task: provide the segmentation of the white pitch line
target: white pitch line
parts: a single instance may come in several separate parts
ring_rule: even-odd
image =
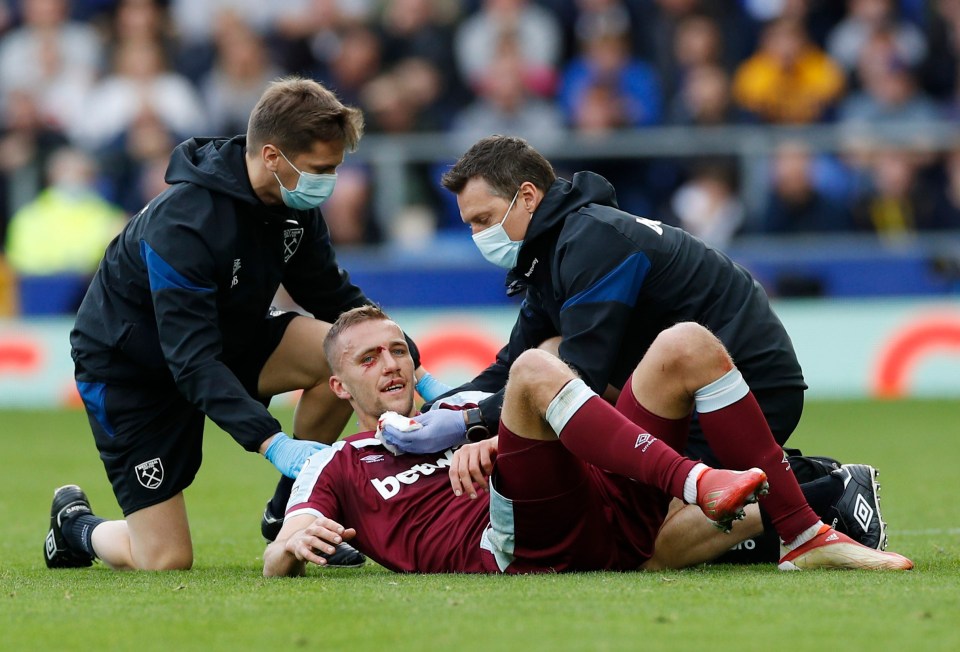
[[[896,536],[925,536],[948,535],[960,535],[960,528],[941,528],[937,529],[907,530],[900,531],[895,529],[892,533]]]

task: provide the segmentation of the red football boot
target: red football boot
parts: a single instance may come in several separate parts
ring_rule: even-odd
[[[745,471],[736,471],[721,469],[708,469],[701,474],[697,482],[697,504],[708,518],[715,522],[716,526],[729,533],[734,520],[744,519],[744,506],[757,501],[758,497],[767,493],[769,488],[766,475],[760,468],[753,468]]]

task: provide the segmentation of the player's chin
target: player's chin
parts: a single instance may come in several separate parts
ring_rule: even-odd
[[[380,401],[382,409],[381,413],[389,411],[404,415],[409,415],[413,414],[414,404],[413,398],[407,391],[392,394],[388,392],[381,394],[381,399]]]

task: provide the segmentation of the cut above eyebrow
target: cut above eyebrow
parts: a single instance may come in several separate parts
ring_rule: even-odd
[[[364,350],[360,351],[352,357],[355,360],[360,360],[369,355],[374,353],[378,353],[380,348],[379,345],[375,347],[371,347]]]
[[[407,348],[406,340],[397,338],[399,339],[392,341],[385,346],[377,345],[358,352],[354,357],[355,360],[359,360],[372,353],[379,353],[380,348],[388,349],[399,345]]]

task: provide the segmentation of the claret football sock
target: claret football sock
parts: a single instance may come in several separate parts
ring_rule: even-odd
[[[695,392],[694,398],[704,435],[723,466],[732,469],[746,469],[757,466],[766,473],[770,489],[769,493],[761,502],[770,515],[781,539],[790,542],[820,520],[807,503],[782,449],[773,437],[765,418],[755,398],[738,370],[734,368],[719,379]]]
[[[568,383],[552,401],[546,412],[547,419],[566,448],[582,459],[601,468],[658,488],[669,495],[697,504],[708,518],[725,530],[729,530],[733,521],[743,517],[745,505],[754,501],[768,490],[766,474],[755,468],[744,471],[713,469],[682,456],[667,444],[633,422],[587,388],[583,382],[578,379]]]
[[[590,390],[582,380],[575,379],[566,384],[548,406],[546,418],[566,448],[582,459],[598,467],[656,487],[673,497],[682,498],[685,481],[696,462],[683,457],[661,440],[639,427]]]

